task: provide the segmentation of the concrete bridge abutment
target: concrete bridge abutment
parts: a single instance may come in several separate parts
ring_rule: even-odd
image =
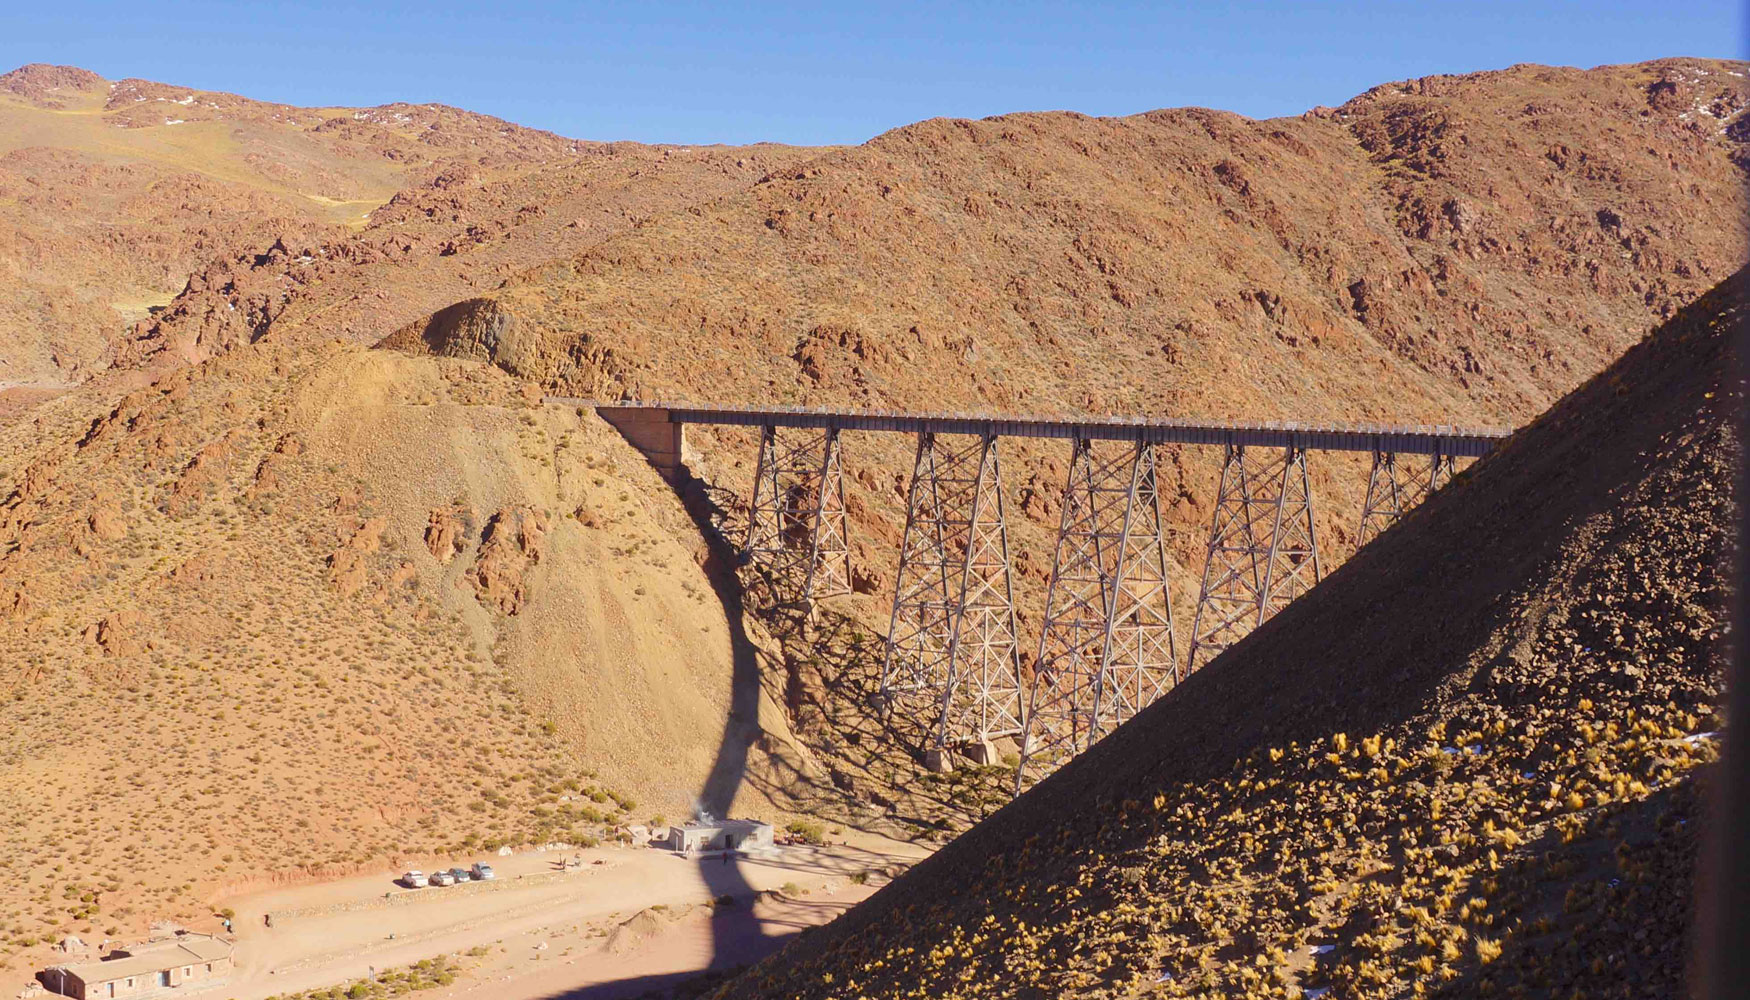
[[[685,460],[686,444],[685,423],[673,420],[671,411],[665,408],[638,406],[598,406],[595,411],[645,457],[670,484],[678,482]]]

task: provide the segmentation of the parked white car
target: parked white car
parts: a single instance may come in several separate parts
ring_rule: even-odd
[[[430,884],[434,886],[451,886],[455,884],[455,878],[446,870],[440,870],[431,874],[429,878]]]
[[[471,869],[471,874],[475,880],[491,880],[496,877],[494,872],[490,865],[483,863],[475,863]]]
[[[413,889],[426,887],[429,883],[426,875],[418,870],[410,870],[405,872],[399,881],[408,888]]]

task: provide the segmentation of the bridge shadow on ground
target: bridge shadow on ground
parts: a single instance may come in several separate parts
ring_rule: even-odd
[[[758,653],[745,628],[746,599],[737,572],[737,550],[721,531],[719,509],[708,484],[683,469],[676,489],[690,518],[708,546],[703,572],[725,612],[733,658],[730,705],[714,762],[697,797],[698,808],[718,818],[727,816],[748,772],[748,756],[759,731],[757,725],[761,687]],[[774,951],[799,928],[769,925],[754,912],[755,893],[744,872],[745,858],[730,858],[727,863],[713,857],[698,864],[699,877],[714,900],[729,900],[713,908],[710,931],[712,956],[705,967],[707,975],[716,975]],[[554,1000],[615,1000],[627,997],[668,996],[684,985],[701,983],[701,971],[630,977],[553,995]]]
[[[709,922],[714,955],[706,968],[631,977],[546,995],[542,1000],[685,1000],[702,995],[811,928],[826,923],[853,904],[826,900],[802,900],[769,893],[756,898],[714,908]]]
[[[824,818],[851,829],[902,839],[947,840],[995,811],[1013,795],[1013,762],[977,767],[964,760],[950,773],[934,774],[924,767],[925,750],[933,744],[935,705],[901,703],[885,713],[877,709],[885,646],[877,625],[857,619],[853,607],[828,600],[812,614],[782,597],[802,587],[800,579],[772,579],[758,566],[741,573],[737,539],[746,528],[732,519],[741,502],[736,495],[689,475],[677,488],[696,527],[711,545],[706,571],[730,621],[735,660],[732,719],[702,800],[705,809],[720,815],[743,782],[783,808]],[[756,723],[762,684],[791,714],[793,734],[820,767],[804,767],[776,755],[766,755],[759,770],[748,769],[748,750],[760,734]],[[756,649],[747,636],[745,616],[753,614],[782,649],[783,677],[762,677]]]
[[[895,837],[946,840],[1001,805],[1012,791],[1012,768],[997,765],[933,775],[921,766],[929,734],[928,713],[897,710],[882,716],[873,709],[880,681],[882,644],[873,630],[846,615],[823,609],[812,621],[799,609],[777,605],[760,588],[779,589],[783,584],[756,580],[751,599],[738,572],[740,554],[724,522],[737,500],[685,471],[676,489],[690,518],[707,543],[706,577],[726,615],[732,651],[731,699],[715,760],[698,795],[698,807],[715,816],[727,816],[744,783],[785,808],[824,817],[848,827]],[[702,969],[631,977],[550,995],[552,1000],[621,1000],[625,998],[691,997],[707,991],[731,973],[776,951],[788,940],[844,910],[849,904],[802,900],[754,890],[748,876],[757,870],[784,869],[884,882],[910,861],[880,852],[838,848],[835,856],[805,847],[791,847],[791,856],[702,860],[699,877],[715,901],[710,921],[711,957]],[[758,722],[763,682],[759,651],[746,630],[750,604],[761,595],[760,620],[784,648],[785,678],[770,678],[797,722],[797,738],[825,763],[814,774],[765,754],[762,772],[749,771],[750,752],[761,735]]]
[[[902,839],[946,840],[982,820],[1012,797],[1013,762],[978,767],[961,758],[951,772],[937,774],[924,768],[925,749],[933,745],[936,705],[898,703],[884,713],[878,707],[884,644],[873,628],[827,606],[805,630],[782,635],[788,667],[784,697],[793,717],[795,734],[821,766],[812,774],[775,759],[766,770],[749,776],[749,783],[773,800],[854,829]]]

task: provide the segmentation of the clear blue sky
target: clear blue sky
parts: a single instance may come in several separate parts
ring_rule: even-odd
[[[1374,84],[1421,75],[1498,68],[1520,62],[1589,66],[1676,55],[1739,57],[1744,50],[1740,4],[1720,0],[1646,0],[1642,2],[1498,2],[1146,4],[1033,2],[840,4],[471,2],[304,3],[0,0],[0,70],[29,62],[73,63],[114,79],[133,76],[303,105],[369,105],[397,101],[448,103],[579,138],[701,142],[859,142],[890,128],[937,115],[977,117],[1017,110],[1067,109],[1104,115],[1200,104],[1264,118],[1340,102]]]

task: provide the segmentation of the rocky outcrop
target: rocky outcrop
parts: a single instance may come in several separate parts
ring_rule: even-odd
[[[349,597],[359,592],[369,580],[370,557],[381,549],[382,534],[388,524],[383,517],[367,517],[358,520],[339,547],[330,554],[327,561],[331,583],[342,597]]]
[[[470,359],[492,364],[519,378],[540,378],[563,360],[553,352],[566,349],[549,341],[538,327],[520,323],[515,315],[490,299],[475,298],[459,302],[395,332],[378,344],[383,348]],[[594,369],[626,374],[615,365],[612,353],[590,352],[586,347],[576,353]]]
[[[138,611],[124,610],[109,615],[87,627],[84,633],[85,640],[100,650],[107,657],[125,657],[137,655],[145,650],[147,644],[136,635],[142,620]]]
[[[185,514],[216,493],[229,474],[231,460],[243,435],[234,429],[220,439],[209,443],[198,450],[172,486],[163,508],[174,516]]]
[[[127,527],[121,513],[112,500],[101,500],[88,516],[87,523],[92,533],[99,539],[106,541],[119,541],[127,536]]]
[[[424,538],[427,548],[440,564],[448,565],[466,546],[467,534],[474,517],[473,512],[461,507],[454,507],[430,512]]]
[[[105,85],[104,79],[93,72],[77,67],[37,63],[26,65],[0,76],[0,91],[15,95],[44,108],[55,109],[65,108],[68,98],[74,94],[100,91]]]
[[[509,507],[500,510],[489,519],[482,533],[482,541],[468,577],[480,601],[507,615],[516,615],[526,601],[529,571],[540,562],[545,549],[549,520],[546,513],[530,507]]]
[[[303,443],[297,434],[286,434],[278,441],[273,451],[263,458],[257,467],[253,482],[246,491],[246,497],[252,499],[279,488],[282,475],[293,459],[303,453]]]

